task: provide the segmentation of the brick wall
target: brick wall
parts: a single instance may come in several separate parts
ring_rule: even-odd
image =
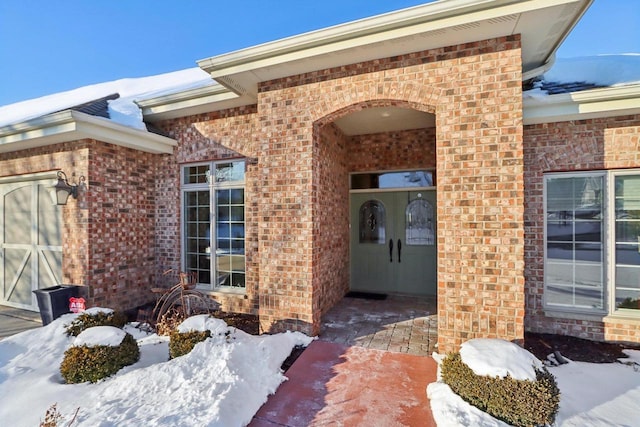
[[[154,191],[155,159],[153,155],[93,140],[79,140],[51,146],[4,154],[0,159],[0,167],[4,175],[13,175],[60,169],[66,173],[73,184],[81,175],[87,179],[79,188],[78,200],[70,198],[66,206],[61,207],[63,214],[63,277],[62,282],[87,286],[85,291],[88,306],[99,306],[122,310],[134,307],[152,299],[150,291],[156,270],[154,237],[155,197]]]
[[[398,105],[436,114],[437,132],[436,162],[438,175],[439,257],[439,344],[442,351],[452,350],[463,340],[477,336],[498,336],[509,339],[522,339],[524,311],[523,212],[522,105],[519,37],[508,37],[390,58],[266,82],[259,85],[257,137],[261,142],[259,151],[270,167],[263,170],[262,213],[267,220],[260,229],[260,312],[264,322],[272,322],[284,311],[297,319],[294,326],[317,332],[319,326],[312,314],[312,299],[307,289],[320,289],[319,276],[308,272],[321,271],[313,249],[323,247],[314,239],[322,239],[323,235],[314,234],[313,204],[319,199],[318,190],[314,185],[314,172],[322,161],[321,152],[312,148],[322,140],[314,130],[351,111],[369,106]],[[376,161],[367,158],[360,165],[367,168]]]
[[[52,146],[0,154],[0,176],[9,176],[56,170],[63,170],[72,184],[77,183],[80,176],[88,176],[90,140],[79,140]],[[63,252],[62,283],[81,285],[87,285],[89,277],[88,266],[88,201],[85,196],[87,187],[81,187],[78,200],[70,197],[67,206],[59,207],[62,211],[63,220],[62,247]]]
[[[222,309],[226,311],[254,314],[258,313],[259,266],[258,251],[259,202],[261,187],[259,169],[265,164],[257,149],[257,140],[254,135],[256,116],[256,106],[249,106],[165,121],[158,124],[173,138],[177,140],[179,146],[174,150],[174,154],[161,157],[156,180],[158,214],[156,218],[157,236],[157,263],[164,269],[181,269],[181,194],[180,171],[182,166],[192,163],[247,157],[251,159],[257,159],[258,163],[248,162],[245,178],[245,237],[246,295],[226,293],[211,293],[211,297],[222,304]]]
[[[349,288],[349,189],[348,160],[351,156],[348,150],[348,139],[334,124],[330,123],[317,130],[319,144],[314,145],[315,157],[320,159],[314,174],[314,187],[317,192],[317,203],[312,214],[314,219],[313,238],[314,245],[313,250],[313,282],[318,285],[312,290],[313,306],[313,323],[320,323],[321,315],[337,303],[345,295]]]
[[[128,309],[153,300],[150,290],[157,279],[158,272],[156,264],[155,231],[156,202],[155,193],[156,155],[92,140],[89,151],[89,165],[87,177],[88,188],[85,194],[88,213],[88,274],[87,283],[90,287],[92,304],[117,309]]]
[[[608,322],[583,316],[546,316],[543,305],[544,279],[544,261],[543,172],[582,171],[640,167],[640,115],[622,117],[573,121],[525,126],[525,141],[525,233],[526,329],[535,332],[555,333],[597,340],[609,339],[621,341],[640,341],[639,322],[614,320]]]

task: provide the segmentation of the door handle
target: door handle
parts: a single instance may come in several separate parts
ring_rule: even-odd
[[[393,239],[390,239],[389,242],[389,249],[390,259],[390,263],[392,263],[392,256],[394,243],[393,245]]]
[[[400,239],[398,239],[397,247],[398,249],[398,263],[401,263],[401,256],[402,244]]]

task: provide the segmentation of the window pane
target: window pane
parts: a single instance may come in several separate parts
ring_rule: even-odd
[[[574,236],[573,223],[572,221],[556,222],[558,221],[547,221],[547,239],[550,241],[572,241]]]
[[[231,190],[230,191],[230,200],[231,204],[238,205],[240,205],[244,204],[244,190],[242,189],[233,189]]]
[[[574,256],[573,250],[574,246],[572,243],[567,244],[565,243],[547,243],[547,259],[569,260],[573,260]]]
[[[228,205],[230,202],[230,190],[216,190],[216,197],[217,203],[219,207],[221,206]]]
[[[231,220],[234,221],[244,221],[244,206],[232,206],[231,209]]]
[[[546,230],[545,297],[545,305],[582,309],[596,309],[600,310],[604,308],[604,237],[603,198],[604,176],[553,176],[545,178]]]
[[[219,221],[226,221],[230,220],[230,217],[229,206],[225,205],[226,206],[218,206],[217,215]]]
[[[190,184],[207,183],[207,179],[209,175],[209,165],[201,165],[199,166],[192,166],[184,168],[184,184]]]
[[[640,175],[617,175],[614,182],[615,192],[615,292],[616,309],[640,310]]]
[[[245,161],[235,161],[237,162],[222,163],[216,164],[215,181],[216,183],[231,182],[243,182],[245,173]]]
[[[210,216],[209,191],[206,190],[202,191],[188,191],[184,193],[185,206],[184,207],[184,215],[186,219],[184,226],[185,240],[185,268],[188,273],[196,273],[200,284],[210,284]]]
[[[245,258],[244,253],[245,226],[244,221],[244,190],[236,188],[216,190],[217,210],[219,214],[216,219],[217,240],[216,257],[216,267],[218,275],[217,285],[227,287],[244,287]]]
[[[371,173],[353,174],[351,177],[351,188],[356,189],[400,188],[425,187],[435,186],[435,171],[410,171],[398,172],[376,173]]]
[[[384,244],[386,239],[385,237],[386,217],[384,205],[381,202],[373,200],[369,200],[362,204],[359,211],[359,239],[360,243],[365,243]]]
[[[405,213],[405,240],[408,245],[434,245],[435,237],[433,226],[433,207],[427,200],[421,199],[415,199],[408,204]]]

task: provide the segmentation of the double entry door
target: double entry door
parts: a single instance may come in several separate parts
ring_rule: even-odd
[[[351,290],[358,291],[420,295],[436,295],[437,288],[436,209],[436,194],[434,189],[423,191],[404,191],[353,193],[351,197],[350,219],[351,229],[350,241],[351,259]]]

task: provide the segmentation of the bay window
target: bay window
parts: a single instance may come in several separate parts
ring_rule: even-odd
[[[245,291],[245,236],[244,161],[227,161],[185,166],[182,175],[183,234],[183,270],[196,274],[199,287],[214,290]]]

